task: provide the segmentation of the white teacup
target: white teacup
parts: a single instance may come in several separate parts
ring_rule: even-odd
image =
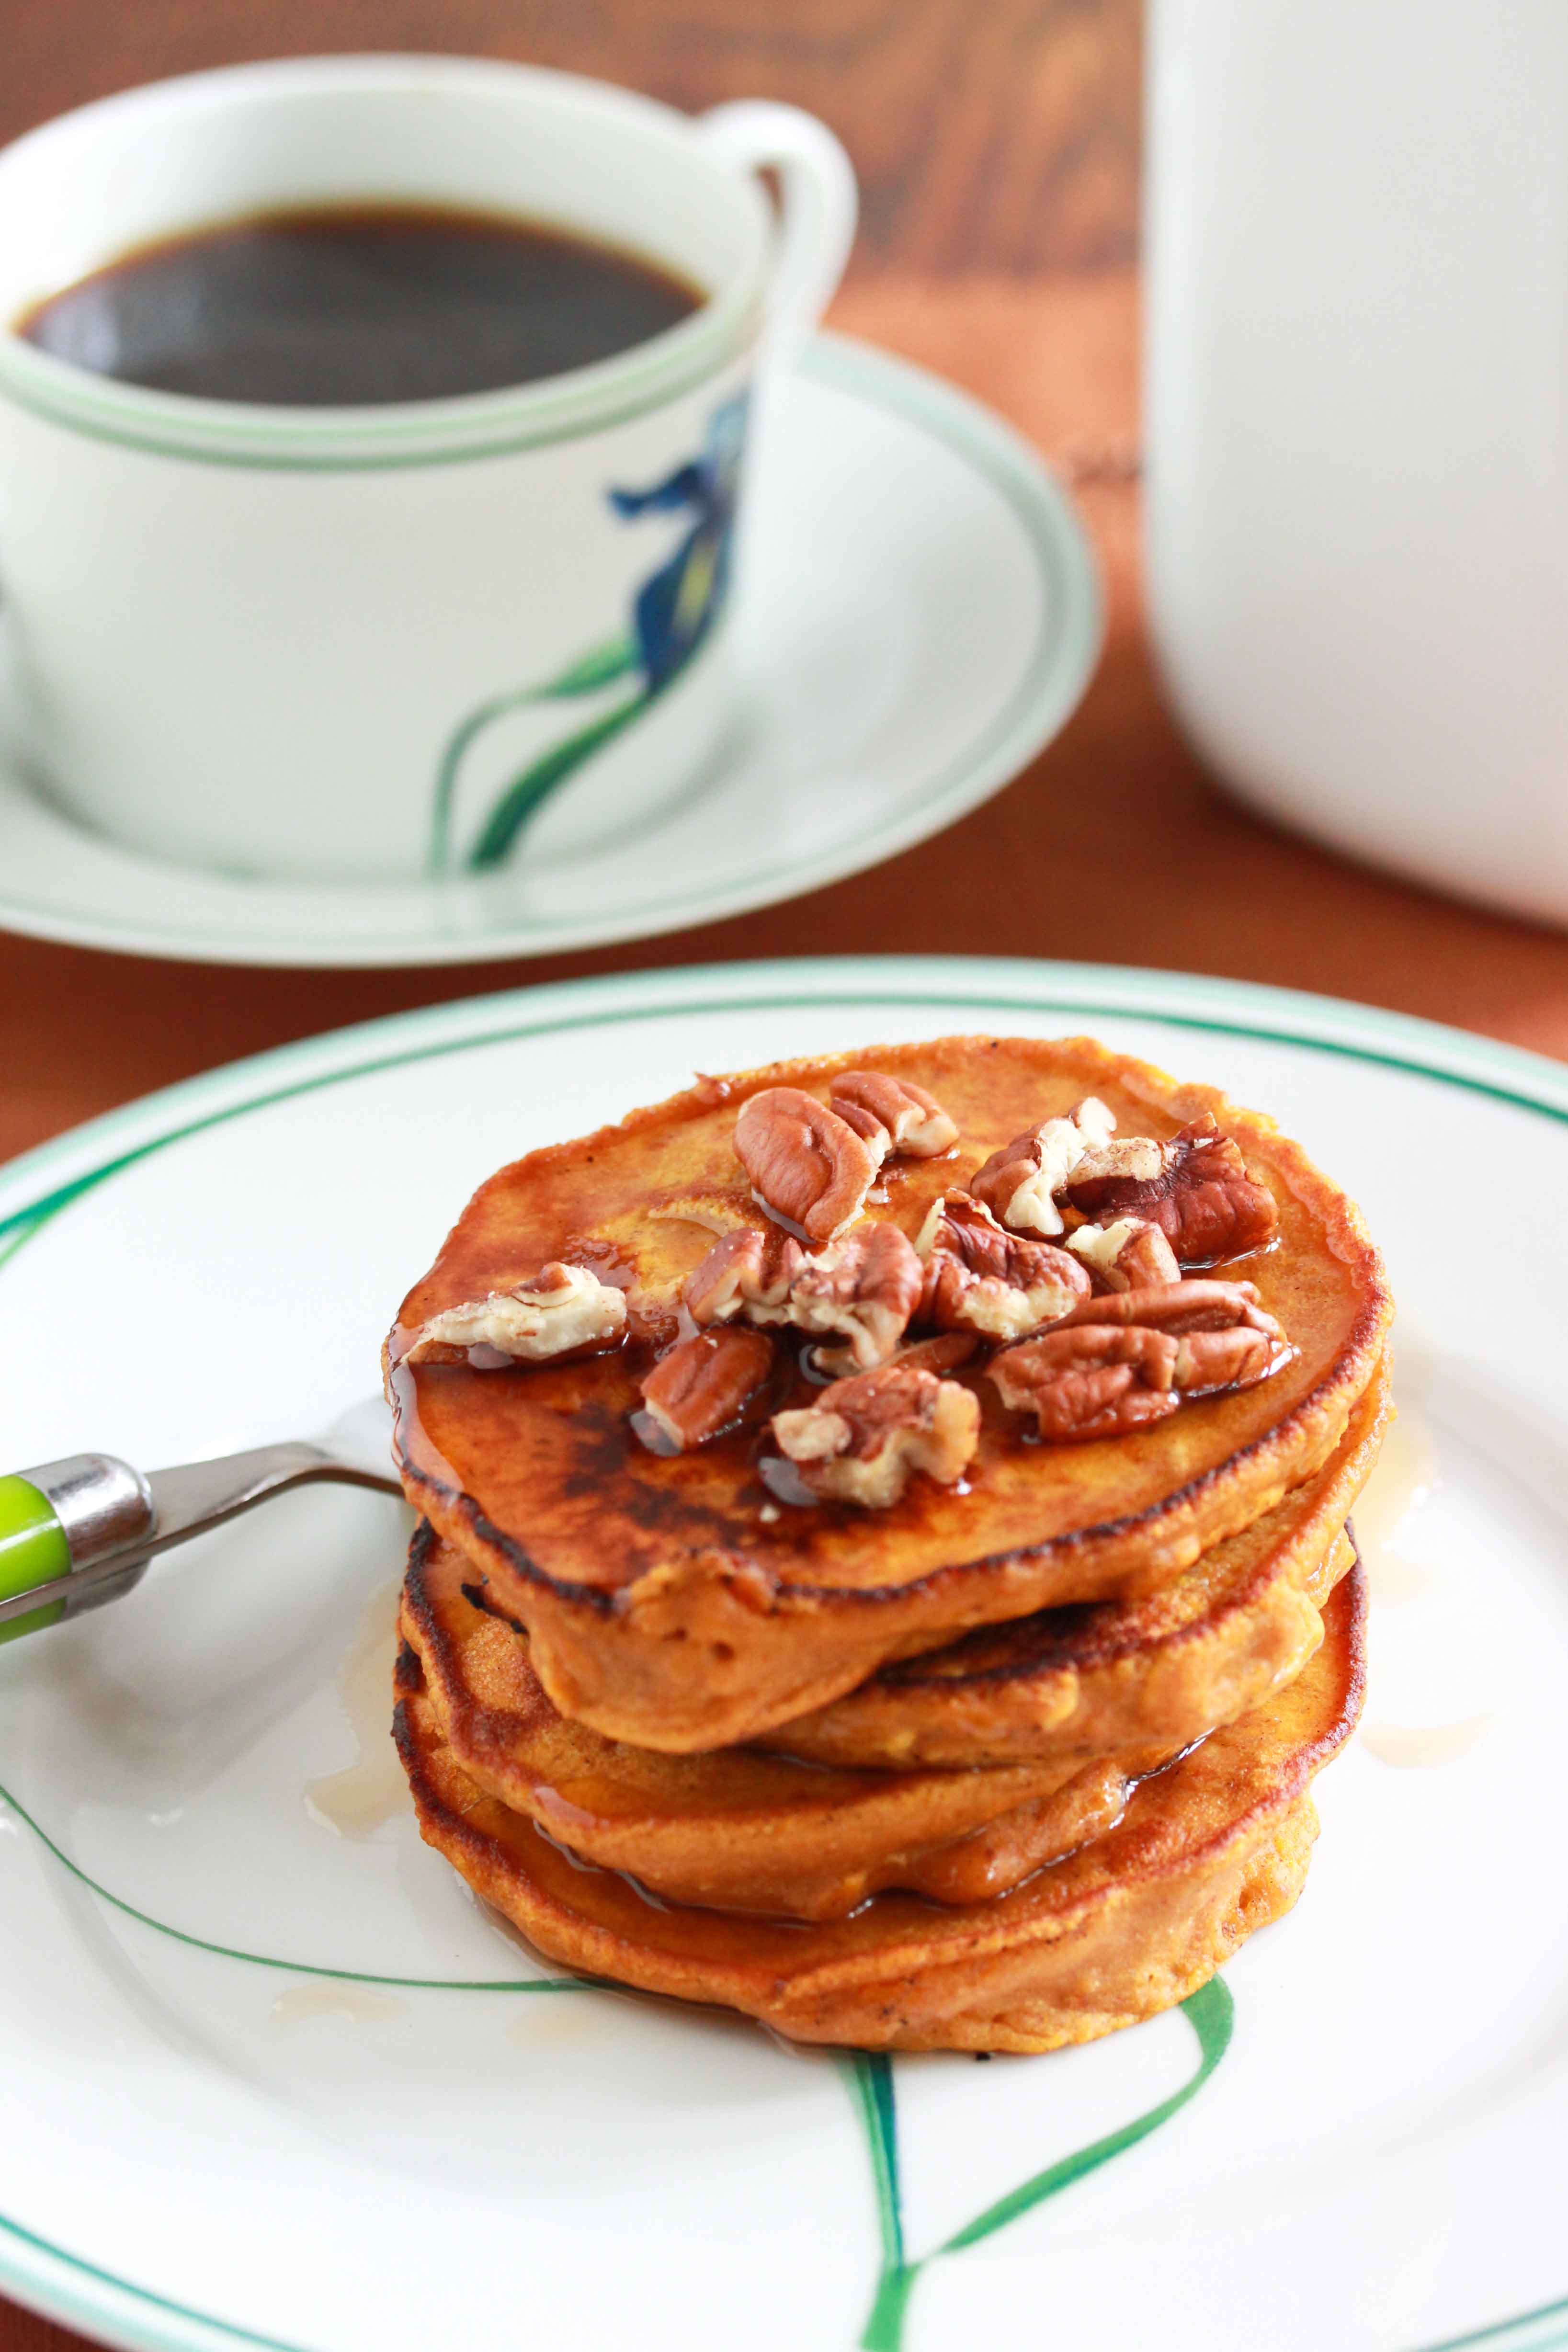
[[[157,393],[72,366],[0,330],[0,582],[28,766],[47,791],[87,823],[157,856],[244,873],[373,878],[481,869],[505,861],[550,802],[541,845],[555,853],[641,817],[711,758],[733,711],[723,624],[757,371],[810,328],[839,278],[855,226],[854,178],[839,143],[812,117],[765,102],[725,106],[699,120],[605,85],[534,68],[480,61],[374,56],[247,66],[147,87],[63,116],[0,152],[0,321],[140,245],[252,213],[342,202],[411,202],[521,215],[642,254],[696,283],[707,299],[680,323],[607,360],[511,390],[354,409],[265,406]],[[778,231],[755,173],[776,167],[784,194]]]

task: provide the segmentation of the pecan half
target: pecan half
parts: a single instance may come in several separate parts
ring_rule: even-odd
[[[1095,1097],[1087,1097],[1067,1115],[1048,1120],[1017,1137],[991,1155],[970,1181],[969,1191],[1007,1227],[1048,1237],[1062,1234],[1065,1223],[1054,1199],[1085,1154],[1108,1143],[1116,1127],[1113,1114]]]
[[[1144,1287],[1084,1301],[1044,1336],[1004,1351],[988,1370],[1005,1404],[1036,1413],[1041,1436],[1055,1441],[1113,1434],[1163,1417],[1183,1399],[1254,1385],[1279,1370],[1293,1353],[1278,1321],[1260,1307],[1252,1285],[1195,1280]]]
[[[1295,1354],[1279,1321],[1260,1307],[1254,1285],[1205,1279],[1190,1279],[1142,1287],[1092,1300],[1065,1318],[1068,1326],[1139,1327],[1158,1331],[1176,1341],[1177,1351],[1173,1367],[1173,1384],[1189,1396],[1255,1385],[1279,1370]]]
[[[1062,1320],[1073,1328],[1088,1324],[1142,1325],[1175,1335],[1245,1325],[1276,1339],[1283,1336],[1278,1321],[1260,1307],[1258,1289],[1252,1283],[1195,1277],[1136,1287],[1114,1295],[1091,1297],[1076,1306]]]
[[[683,1291],[684,1303],[696,1323],[704,1327],[742,1318],[760,1324],[787,1321],[789,1288],[806,1258],[797,1243],[776,1227],[748,1226],[727,1235],[715,1245],[688,1279]]]
[[[831,1240],[858,1215],[883,1156],[838,1115],[799,1088],[775,1087],[752,1095],[741,1108],[734,1132],[734,1148],[752,1181],[753,1195],[760,1204],[820,1244]]]
[[[948,1192],[934,1202],[915,1245],[925,1265],[920,1318],[942,1329],[969,1329],[998,1341],[1015,1341],[1058,1318],[1090,1295],[1090,1277],[1074,1258],[1050,1244],[1020,1238],[1005,1232],[985,1206],[964,1192]]]
[[[1181,1265],[1200,1265],[1243,1255],[1270,1241],[1278,1227],[1278,1209],[1269,1189],[1250,1175],[1237,1143],[1219,1130],[1213,1114],[1205,1114],[1163,1144],[1145,1138],[1110,1143],[1085,1158],[1065,1181],[1066,1197],[1076,1210],[1096,1220],[1138,1216],[1161,1226]]]
[[[761,1332],[734,1328],[699,1333],[675,1345],[639,1383],[648,1417],[676,1450],[689,1450],[736,1423],[770,1378],[773,1357],[773,1343]]]
[[[1186,1395],[1198,1396],[1251,1387],[1272,1376],[1295,1352],[1282,1339],[1244,1325],[1222,1329],[1194,1331],[1179,1339],[1173,1376],[1176,1387]]]
[[[774,1414],[771,1426],[783,1453],[795,1464],[804,1483],[821,1497],[883,1508],[900,1498],[912,1473],[919,1469],[943,1485],[955,1482],[973,1457],[979,1437],[979,1401],[962,1384],[899,1362],[831,1384],[811,1407]]]
[[[552,1262],[510,1290],[495,1292],[440,1312],[424,1324],[402,1360],[468,1362],[477,1370],[499,1369],[516,1360],[539,1361],[609,1347],[623,1336],[627,1317],[623,1292],[604,1283],[584,1267]]]
[[[830,1108],[884,1156],[891,1152],[920,1158],[936,1156],[949,1150],[959,1139],[958,1125],[929,1093],[913,1083],[868,1070],[842,1073],[830,1086]]]
[[[1163,1418],[1177,1409],[1181,1400],[1173,1382],[1178,1341],[1157,1330],[1102,1324],[1055,1330],[1002,1352],[987,1370],[1005,1406],[1036,1413],[1039,1436],[1054,1443],[1122,1433]]]
[[[1142,1217],[1126,1216],[1104,1226],[1087,1223],[1068,1235],[1067,1245],[1111,1288],[1117,1291],[1178,1281],[1181,1267],[1161,1225]]]
[[[922,1266],[902,1230],[886,1222],[860,1225],[804,1264],[794,1278],[786,1310],[789,1320],[806,1333],[843,1333],[848,1344],[845,1348],[823,1353],[822,1361],[829,1370],[868,1370],[885,1362],[898,1346],[921,1297]]]

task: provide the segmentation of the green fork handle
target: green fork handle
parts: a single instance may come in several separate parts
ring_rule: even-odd
[[[0,1601],[5,1601],[68,1575],[73,1564],[68,1538],[55,1506],[41,1489],[19,1475],[0,1475]],[[62,1599],[0,1625],[0,1644],[58,1622],[66,1612]]]
[[[40,1630],[125,1592],[140,1578],[157,1529],[157,1511],[150,1481],[120,1458],[101,1454],[81,1454],[0,1476],[0,1643]],[[26,1608],[26,1597],[36,1591],[40,1596],[37,1608]]]

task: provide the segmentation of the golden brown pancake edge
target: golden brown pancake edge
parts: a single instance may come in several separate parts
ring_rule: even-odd
[[[1389,1417],[1386,1360],[1356,1406],[1340,1449],[1326,1465],[1247,1528],[1201,1555],[1192,1568],[1154,1594],[1051,1612],[977,1631],[952,1645],[888,1666],[827,1707],[773,1727],[755,1744],[820,1764],[905,1769],[921,1765],[981,1766],[1052,1758],[1086,1759],[1145,1746],[1172,1754],[1258,1704],[1301,1666],[1321,1637],[1321,1604],[1355,1559],[1345,1520],[1377,1459]]]
[[[628,1872],[658,1895],[680,1903],[808,1919],[846,1916],[871,1893],[895,1886],[942,1902],[986,1900],[1113,1824],[1124,1809],[1131,1781],[1167,1762],[1172,1750],[1148,1748],[1110,1761],[1070,1759],[984,1770],[833,1770],[738,1748],[677,1756],[620,1744],[560,1717],[531,1669],[526,1634],[475,1606],[464,1591],[468,1564],[425,1524],[412,1543],[399,1616],[400,1637],[416,1654],[437,1729],[458,1765],[485,1794],[533,1819],[544,1834],[601,1868]]]
[[[1364,1686],[1365,1577],[1358,1568],[1328,1599],[1324,1644],[1290,1686],[1139,1789],[1120,1827],[999,1899],[946,1911],[901,1895],[877,1896],[851,1918],[802,1927],[649,1903],[623,1877],[572,1863],[527,1821],[479,1791],[445,1748],[414,1653],[400,1656],[395,1729],[424,1837],[545,1954],[574,1969],[654,1992],[737,2008],[795,2039],[864,2048],[1045,2050],[1095,2037],[1172,2005],[1208,1979],[1242,1940],[1289,1907],[1301,1887],[1316,1824],[1309,1784],[1354,1728]]]

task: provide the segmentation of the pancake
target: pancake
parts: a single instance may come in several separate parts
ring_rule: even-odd
[[[658,1993],[732,2007],[797,2040],[873,2049],[968,2049],[1037,2052],[1094,2038],[1173,2005],[1204,1983],[1245,1938],[1290,1907],[1302,1885],[1316,1827],[1310,1781],[1354,1728],[1363,1687],[1365,1580],[1358,1568],[1329,1597],[1323,1644],[1292,1685],[1139,1788],[1118,1828],[994,1901],[946,1909],[902,1894],[879,1895],[848,1919],[801,1927],[652,1903],[624,1877],[572,1861],[530,1821],[479,1790],[447,1747],[416,1657],[400,1654],[395,1728],[424,1837],[542,1950],[566,1967]]]
[[[1321,1638],[1321,1604],[1356,1559],[1344,1520],[1377,1460],[1388,1416],[1386,1361],[1356,1407],[1344,1440],[1331,1463],[1241,1533],[1213,1548],[1172,1585],[1143,1598],[1041,1612],[890,1666],[826,1708],[776,1727],[760,1743],[778,1754],[839,1767],[994,1766],[1028,1760],[1089,1760],[1138,1748],[1171,1755],[1248,1710],[1299,1672]]]
[[[679,1757],[616,1743],[559,1716],[531,1667],[527,1637],[465,1597],[472,1568],[426,1525],[414,1538],[400,1613],[401,1636],[418,1656],[432,1712],[453,1759],[480,1790],[532,1819],[545,1834],[586,1861],[626,1873],[672,1901],[802,1919],[843,1917],[879,1888],[898,1887],[948,1903],[983,1902],[1116,1823],[1134,1780],[1169,1759],[1168,1748],[1115,1759],[1016,1765],[994,1770],[857,1771],[825,1769],[740,1749]]]
[[[397,1459],[410,1501],[475,1562],[499,1607],[528,1627],[536,1672],[558,1707],[609,1737],[679,1753],[732,1744],[833,1701],[884,1664],[1041,1609],[1154,1591],[1307,1479],[1332,1454],[1381,1353],[1391,1310],[1380,1264],[1355,1208],[1269,1120],[1087,1042],[980,1038],[880,1048],[715,1078],[586,1138],[531,1153],[483,1185],[402,1309],[385,1355]],[[1262,1384],[1192,1402],[1145,1427],[1070,1444],[1033,1444],[979,1371],[956,1373],[980,1398],[980,1445],[964,1479],[947,1486],[918,1475],[888,1508],[784,1500],[763,1479],[754,1424],[668,1459],[646,1449],[635,1429],[642,1378],[679,1333],[679,1290],[722,1231],[762,1219],[733,1144],[740,1107],[779,1085],[826,1095],[837,1073],[868,1066],[928,1090],[959,1125],[960,1143],[939,1158],[888,1160],[866,1211],[917,1236],[937,1195],[964,1184],[1011,1137],[1093,1094],[1115,1112],[1121,1134],[1165,1138],[1209,1112],[1235,1139],[1279,1212],[1274,1245],[1215,1274],[1250,1280],[1295,1352]],[[624,1340],[607,1354],[496,1371],[462,1360],[404,1360],[433,1318],[532,1278],[555,1261],[589,1268],[625,1297]],[[818,1394],[784,1349],[766,1412],[795,1408]]]

